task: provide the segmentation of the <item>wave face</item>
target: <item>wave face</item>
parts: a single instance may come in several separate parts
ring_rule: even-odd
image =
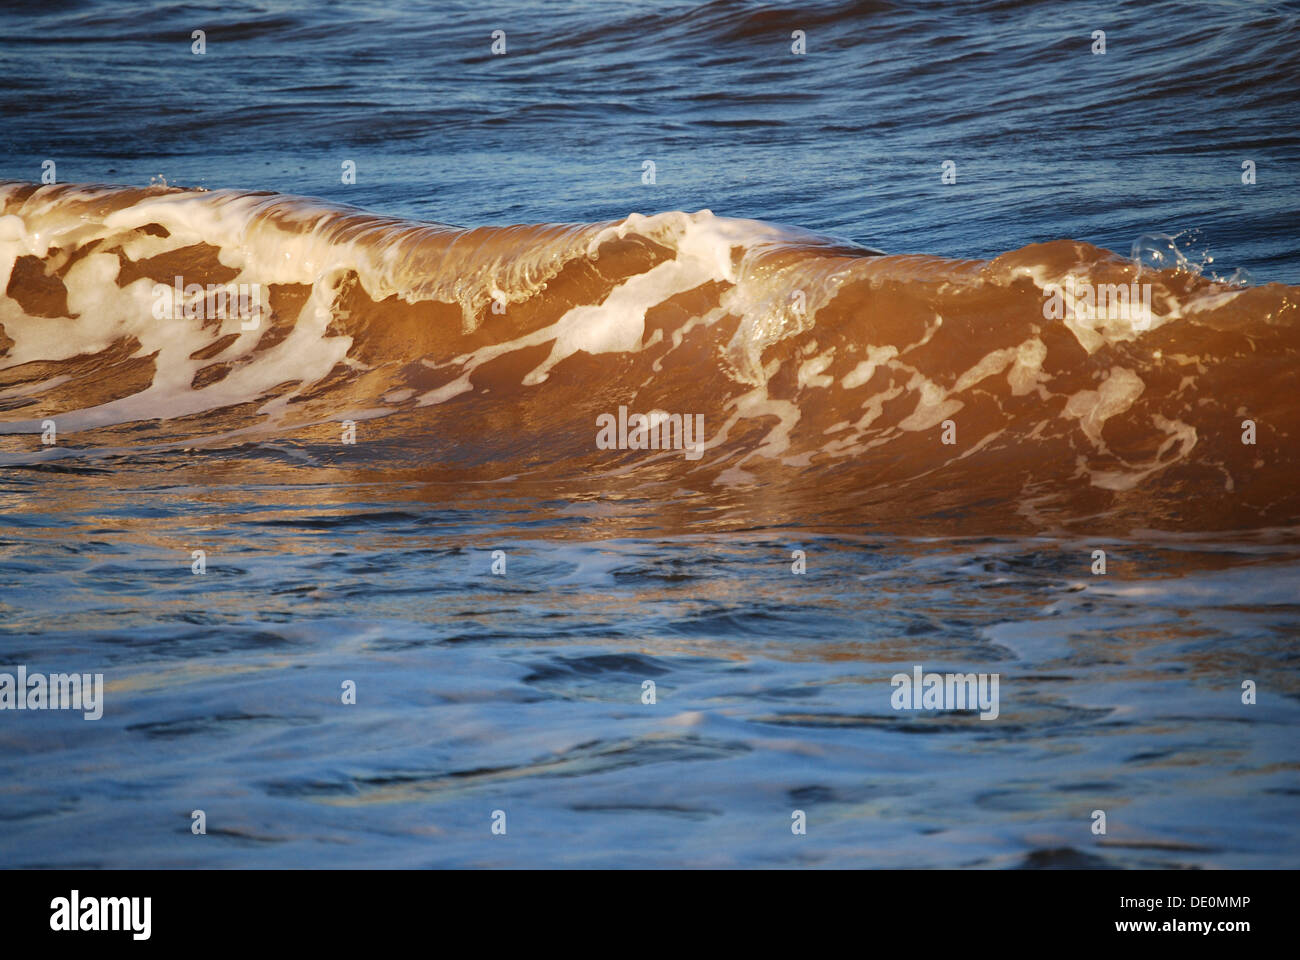
[[[300,476],[315,470],[366,480],[552,485],[571,494],[598,479],[611,496],[663,495],[699,517],[987,533],[1087,529],[1240,530],[1292,526],[1300,509],[1297,289],[1279,284],[1250,287],[1208,276],[1181,257],[1169,238],[1143,237],[1131,259],[1072,240],[1033,244],[986,261],[886,255],[849,242],[755,221],[676,211],[607,222],[460,229],[273,193],[6,183],[0,184],[0,462],[9,467],[116,470],[233,450],[253,465],[291,449]],[[652,423],[669,449],[649,449]]]

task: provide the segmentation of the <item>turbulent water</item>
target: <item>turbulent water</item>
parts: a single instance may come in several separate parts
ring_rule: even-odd
[[[1300,252],[1295,237],[1297,21],[1286,7],[963,5],[939,9],[842,2],[791,9],[735,2],[478,11],[245,4],[206,20],[185,7],[84,6],[5,13],[0,264],[0,669],[105,674],[104,715],[0,711],[0,865],[1296,866],[1300,575]],[[894,709],[891,676],[915,668],[1000,676],[999,715]],[[120,68],[92,78],[75,64],[91,50]]]

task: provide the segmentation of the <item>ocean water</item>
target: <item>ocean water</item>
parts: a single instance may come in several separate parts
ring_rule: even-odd
[[[1296,867],[1300,861],[1300,459],[1299,12],[1290,4],[824,3],[424,4],[80,3],[0,6],[0,863],[3,867]],[[893,677],[916,670],[998,676],[997,717],[969,709],[895,709]],[[103,673],[102,712],[5,709],[4,673]]]

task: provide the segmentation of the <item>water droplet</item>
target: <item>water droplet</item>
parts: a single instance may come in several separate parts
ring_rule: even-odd
[[[1187,264],[1185,257],[1178,249],[1173,237],[1159,233],[1141,235],[1132,245],[1131,257],[1140,274],[1143,268],[1159,270],[1186,268]]]

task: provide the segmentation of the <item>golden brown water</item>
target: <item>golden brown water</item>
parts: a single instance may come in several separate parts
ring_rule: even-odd
[[[400,480],[451,486],[500,480],[524,489],[662,497],[688,504],[693,522],[781,522],[951,533],[1251,529],[1291,526],[1297,517],[1297,290],[1278,284],[1249,288],[1214,281],[1183,264],[1158,270],[1083,243],[1060,241],[1014,250],[988,262],[886,255],[783,228],[698,214],[670,214],[603,224],[462,229],[403,221],[276,194],[7,184],[0,194],[7,223],[5,300],[0,301],[0,401],[5,405],[4,455],[11,465],[112,456],[128,470],[133,457],[182,448],[241,450],[248,443],[289,442],[303,452],[301,467],[361,482]],[[658,411],[704,424],[701,450],[603,449],[596,441],[603,414],[613,419]],[[277,468],[256,462],[238,467],[245,482]],[[1110,303],[1078,300],[1079,290],[1110,289]],[[181,293],[161,320],[151,312],[172,288]],[[57,445],[41,444],[44,422],[56,423]],[[238,291],[258,314],[235,317]]]

